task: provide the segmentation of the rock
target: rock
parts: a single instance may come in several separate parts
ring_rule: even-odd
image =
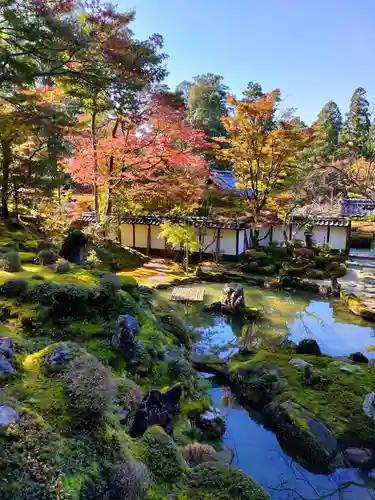
[[[199,416],[192,421],[203,433],[205,439],[210,440],[217,440],[221,439],[225,432],[226,428],[225,420],[218,411],[212,409],[211,411],[207,411]]]
[[[369,448],[364,448],[348,447],[344,452],[344,456],[350,463],[356,467],[365,467],[369,465],[373,461],[374,457],[374,453]]]
[[[169,389],[166,393],[162,393],[157,390],[152,390],[145,395],[136,412],[133,421],[130,431],[130,435],[134,438],[141,437],[148,428],[154,425],[158,425],[164,428],[168,433],[172,433],[173,418],[178,413],[179,403],[182,393],[182,386],[178,384]]]
[[[299,354],[303,354],[310,355],[319,356],[321,355],[321,351],[319,346],[315,339],[304,339],[299,342],[299,343],[296,349],[296,353]]]
[[[222,306],[222,311],[229,314],[243,314],[245,311],[245,306],[244,291],[242,286],[231,285],[226,284],[223,289],[220,301]]]
[[[0,374],[11,373],[15,373],[16,371],[15,367],[12,364],[5,356],[0,354]]]
[[[349,356],[352,361],[359,363],[368,363],[369,361],[367,357],[365,356],[360,352],[357,352],[350,354],[350,356]]]
[[[375,392],[374,392],[366,394],[364,399],[363,406],[363,411],[375,424]]]
[[[139,328],[138,320],[128,313],[123,316],[121,328],[119,332],[113,335],[112,339],[112,343],[115,348],[120,352],[126,361],[133,359],[137,348],[136,338]]]
[[[13,353],[13,340],[7,337],[3,337],[5,338],[0,338],[0,354],[1,354],[9,359],[12,359]]]
[[[73,230],[66,238],[61,248],[60,252],[60,256],[64,259],[72,263],[80,265],[84,265],[84,252],[87,241],[86,237],[81,231],[77,230]]]
[[[312,366],[312,364],[302,359],[298,358],[293,358],[295,359],[291,359],[289,363],[293,365],[295,367],[299,369],[306,370],[304,369],[308,366]]]
[[[231,387],[240,402],[244,402],[257,409],[261,409],[270,402],[287,389],[287,382],[280,368],[276,365],[269,363],[259,363],[239,370],[230,377],[230,381]]]
[[[276,345],[277,348],[279,349],[283,349],[293,351],[295,351],[297,344],[293,341],[284,336],[281,336]]]
[[[205,310],[215,312],[220,312],[222,307],[222,305],[220,301],[216,302],[215,302],[209,305],[205,306]]]
[[[8,425],[17,422],[20,418],[18,411],[15,409],[6,405],[1,405],[0,408],[0,425]]]
[[[266,427],[274,431],[281,445],[294,460],[298,462],[310,471],[315,473],[326,474],[334,471],[336,467],[343,466],[343,460],[338,451],[338,444],[335,436],[322,422],[296,403],[289,401],[282,404],[274,401],[264,407],[262,414]],[[303,426],[298,422],[303,421]]]
[[[46,364],[50,366],[60,365],[64,365],[71,361],[73,357],[73,349],[69,347],[65,346],[59,346],[54,348],[52,353],[46,361]]]
[[[259,309],[254,307],[252,308],[246,308],[245,315],[246,319],[247,319],[252,322],[259,321],[261,317],[261,314]]]
[[[337,360],[332,362],[328,365],[332,368],[337,368],[341,370],[342,371],[349,373],[363,373],[363,369],[359,366]]]
[[[373,479],[371,480],[375,480],[375,469],[372,469],[368,471],[367,474],[368,478]]]

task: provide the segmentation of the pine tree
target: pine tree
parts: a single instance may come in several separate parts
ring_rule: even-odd
[[[370,105],[366,97],[366,92],[361,86],[355,90],[352,96],[349,109],[340,139],[341,146],[344,151],[358,158],[368,156],[368,150],[369,136],[371,121]]]
[[[324,147],[326,150],[327,154],[333,154],[337,148],[342,127],[342,116],[340,111],[336,103],[332,101],[327,102],[320,112],[318,116],[317,127],[321,131],[322,135],[322,140],[325,142]]]

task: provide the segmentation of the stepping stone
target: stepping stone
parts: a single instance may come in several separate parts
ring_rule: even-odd
[[[305,369],[307,365],[308,366],[312,366],[312,364],[302,359],[298,358],[294,358],[289,361],[289,363],[298,369]]]

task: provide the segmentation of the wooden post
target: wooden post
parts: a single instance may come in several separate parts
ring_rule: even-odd
[[[220,228],[218,228],[217,230],[217,234],[216,251],[216,263],[219,259],[220,251],[220,239],[221,235]]]
[[[289,241],[293,240],[292,239],[292,225],[293,227],[292,223],[290,223],[289,232]]]
[[[236,259],[238,262],[239,256],[239,229],[236,229]]]
[[[273,230],[274,226],[271,226],[270,233],[270,239],[269,243],[271,244],[273,240]]]
[[[151,227],[152,226],[148,225],[147,236],[147,256],[151,255],[150,254],[151,248]]]
[[[135,248],[135,240],[136,242],[135,237],[135,225],[134,223],[132,224],[133,228],[133,248]]]
[[[327,228],[327,238],[326,242],[329,243],[330,239],[330,225],[328,225]]]
[[[346,252],[346,257],[348,260],[350,253],[350,244],[351,226],[351,221],[349,221],[349,225],[347,227],[346,245],[345,254]]]

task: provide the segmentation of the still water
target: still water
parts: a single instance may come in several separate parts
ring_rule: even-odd
[[[360,319],[349,313],[337,302],[322,300],[310,294],[269,290],[253,287],[245,287],[245,298],[247,306],[258,307],[262,309],[262,320],[259,325],[252,326],[238,320],[232,320],[217,314],[204,311],[204,305],[219,300],[222,288],[221,284],[202,285],[205,290],[205,303],[184,305],[170,302],[170,307],[185,317],[186,321],[200,333],[200,340],[197,344],[196,351],[213,353],[225,357],[235,350],[237,345],[245,338],[247,343],[253,347],[272,344],[281,335],[287,336],[296,342],[306,337],[316,339],[324,353],[334,356],[343,356],[358,351],[365,353],[370,358],[375,354],[366,350],[375,344],[375,330],[373,324]],[[322,499],[339,500],[366,500],[375,499],[375,482],[355,469],[342,469],[329,476],[313,474],[292,460],[281,448],[274,434],[264,428],[258,415],[250,414],[236,403],[228,390],[223,387],[215,387],[210,391],[214,406],[219,409],[226,420],[227,430],[224,436],[224,443],[233,450],[235,455],[233,465],[255,478],[269,493],[273,500],[318,500]],[[169,299],[171,291],[164,291],[160,293],[161,298]]]

